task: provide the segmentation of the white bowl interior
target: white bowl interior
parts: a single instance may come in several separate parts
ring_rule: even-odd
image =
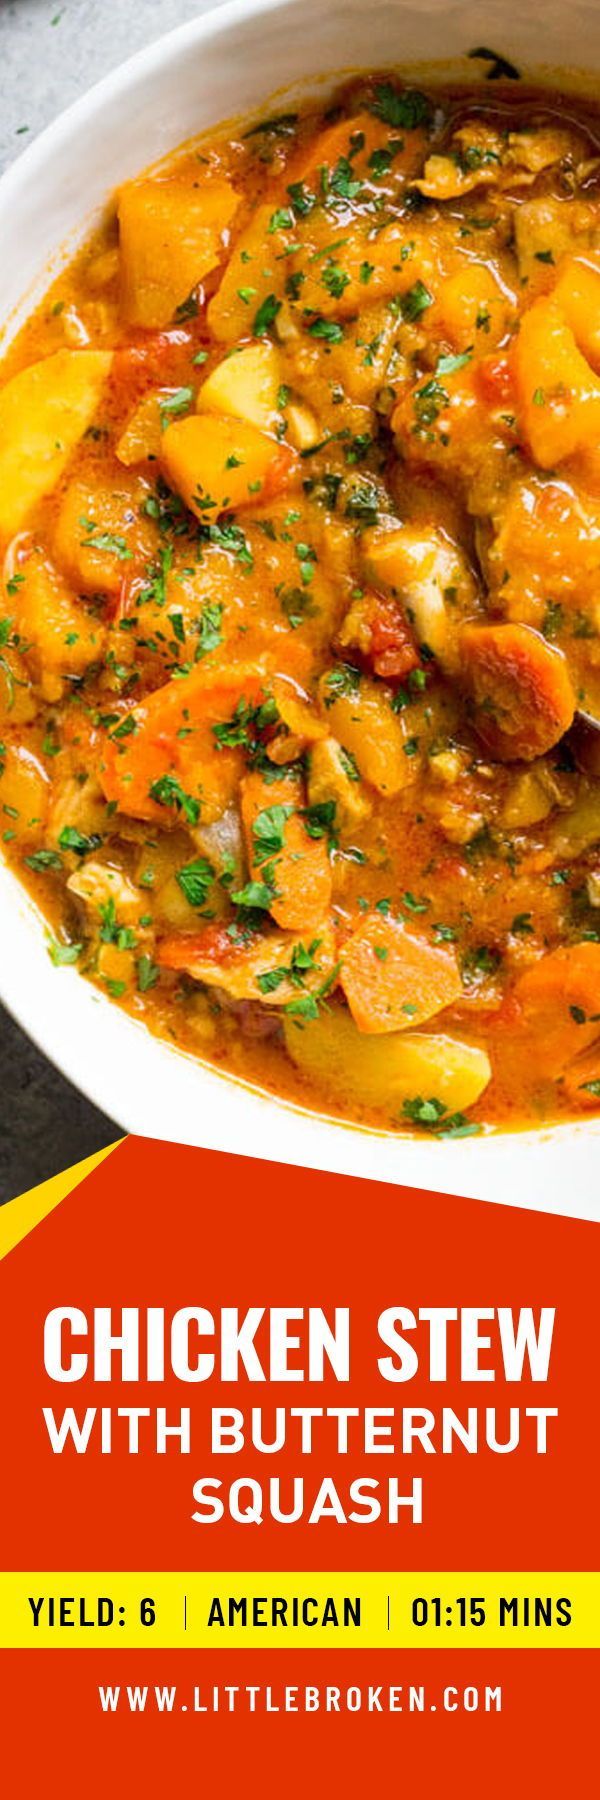
[[[0,314],[10,336],[102,207],[113,188],[187,139],[231,117],[309,92],[349,70],[395,65],[428,73],[472,80],[482,66],[465,60],[469,49],[484,43],[512,59],[530,79],[588,89],[600,62],[600,14],[594,0],[530,0],[527,7],[505,0],[421,0],[418,6],[396,0],[254,0],[236,0],[165,37],[102,82],[38,139],[0,182]],[[0,865],[0,911],[3,947],[0,996],[19,1022],[76,1085],[129,1132],[238,1153],[587,1217],[600,1217],[593,1166],[600,1121],[440,1144],[342,1125],[278,1101],[203,1066],[157,1040],[68,968],[56,972],[49,960],[39,916],[10,870]]]

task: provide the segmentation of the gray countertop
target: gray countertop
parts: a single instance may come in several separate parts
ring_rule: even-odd
[[[0,171],[8,165],[40,130],[97,80],[132,53],[171,28],[209,8],[200,0],[0,0],[0,65],[2,69],[2,105],[0,117]],[[0,1007],[0,1204],[116,1139],[118,1127],[93,1107],[44,1059]]]

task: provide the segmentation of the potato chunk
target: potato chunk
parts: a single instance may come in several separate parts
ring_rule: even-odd
[[[247,346],[225,358],[212,372],[199,390],[196,403],[198,411],[215,413],[241,419],[263,431],[273,431],[278,416],[277,399],[281,378],[281,358],[275,346],[267,341]]]
[[[10,380],[0,392],[0,535],[8,537],[20,530],[34,506],[56,486],[71,452],[93,419],[113,359],[109,352],[63,350],[22,370]]]
[[[332,1005],[315,1020],[303,1025],[288,1016],[284,1024],[286,1048],[292,1061],[311,1080],[335,1100],[398,1115],[404,1102],[421,1096],[437,1098],[450,1114],[467,1109],[476,1103],[490,1080],[491,1070],[486,1051],[448,1036],[410,1033],[389,1034],[384,1037],[365,1037],[359,1032],[346,1008]]]
[[[195,186],[178,179],[149,180],[127,183],[120,191],[118,210],[120,230],[123,312],[130,323],[151,329],[160,329],[170,322],[178,307],[217,264],[222,251],[223,235],[237,207],[237,197],[229,182],[214,180]]]

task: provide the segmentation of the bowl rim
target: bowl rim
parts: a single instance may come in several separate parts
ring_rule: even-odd
[[[332,1117],[260,1089],[179,1050],[154,1036],[73,970],[60,971],[62,980],[90,996],[75,1005],[81,1026],[103,1019],[101,1036],[118,1051],[117,1060],[81,1060],[80,1042],[68,1040],[56,1012],[61,1000],[46,987],[37,949],[49,967],[44,941],[45,919],[4,861],[0,869],[0,910],[17,935],[36,931],[38,944],[32,951],[43,993],[39,1002],[12,979],[9,959],[4,957],[0,978],[0,999],[33,1043],[77,1089],[127,1131],[318,1168],[416,1186],[590,1218],[600,1217],[591,1169],[594,1145],[600,1141],[600,1118],[496,1133],[442,1145]],[[137,50],[59,113],[13,162],[0,178],[0,208],[11,209],[41,168],[76,137],[88,119],[141,83],[210,39],[227,38],[239,22],[300,10],[304,0],[224,0]],[[167,1056],[190,1097],[194,1083],[205,1095],[201,1131],[182,1125],[173,1135],[173,1105],[167,1107],[169,1131],[142,1099],[137,1081],[135,1097],[122,1093],[118,1063],[126,1060],[128,1034],[134,1064],[145,1073]],[[228,1112],[236,1113],[234,1145],[223,1132]],[[567,1151],[570,1193],[563,1190]],[[216,1126],[209,1114],[210,1098],[215,1097]],[[16,306],[27,317],[27,293]],[[4,331],[9,320],[0,322],[0,350]],[[39,274],[52,278],[46,261]]]

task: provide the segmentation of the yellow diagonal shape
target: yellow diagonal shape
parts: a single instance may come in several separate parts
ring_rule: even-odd
[[[125,1140],[120,1139],[61,1173],[34,1187],[0,1208],[0,1261],[36,1227],[44,1218]]]

